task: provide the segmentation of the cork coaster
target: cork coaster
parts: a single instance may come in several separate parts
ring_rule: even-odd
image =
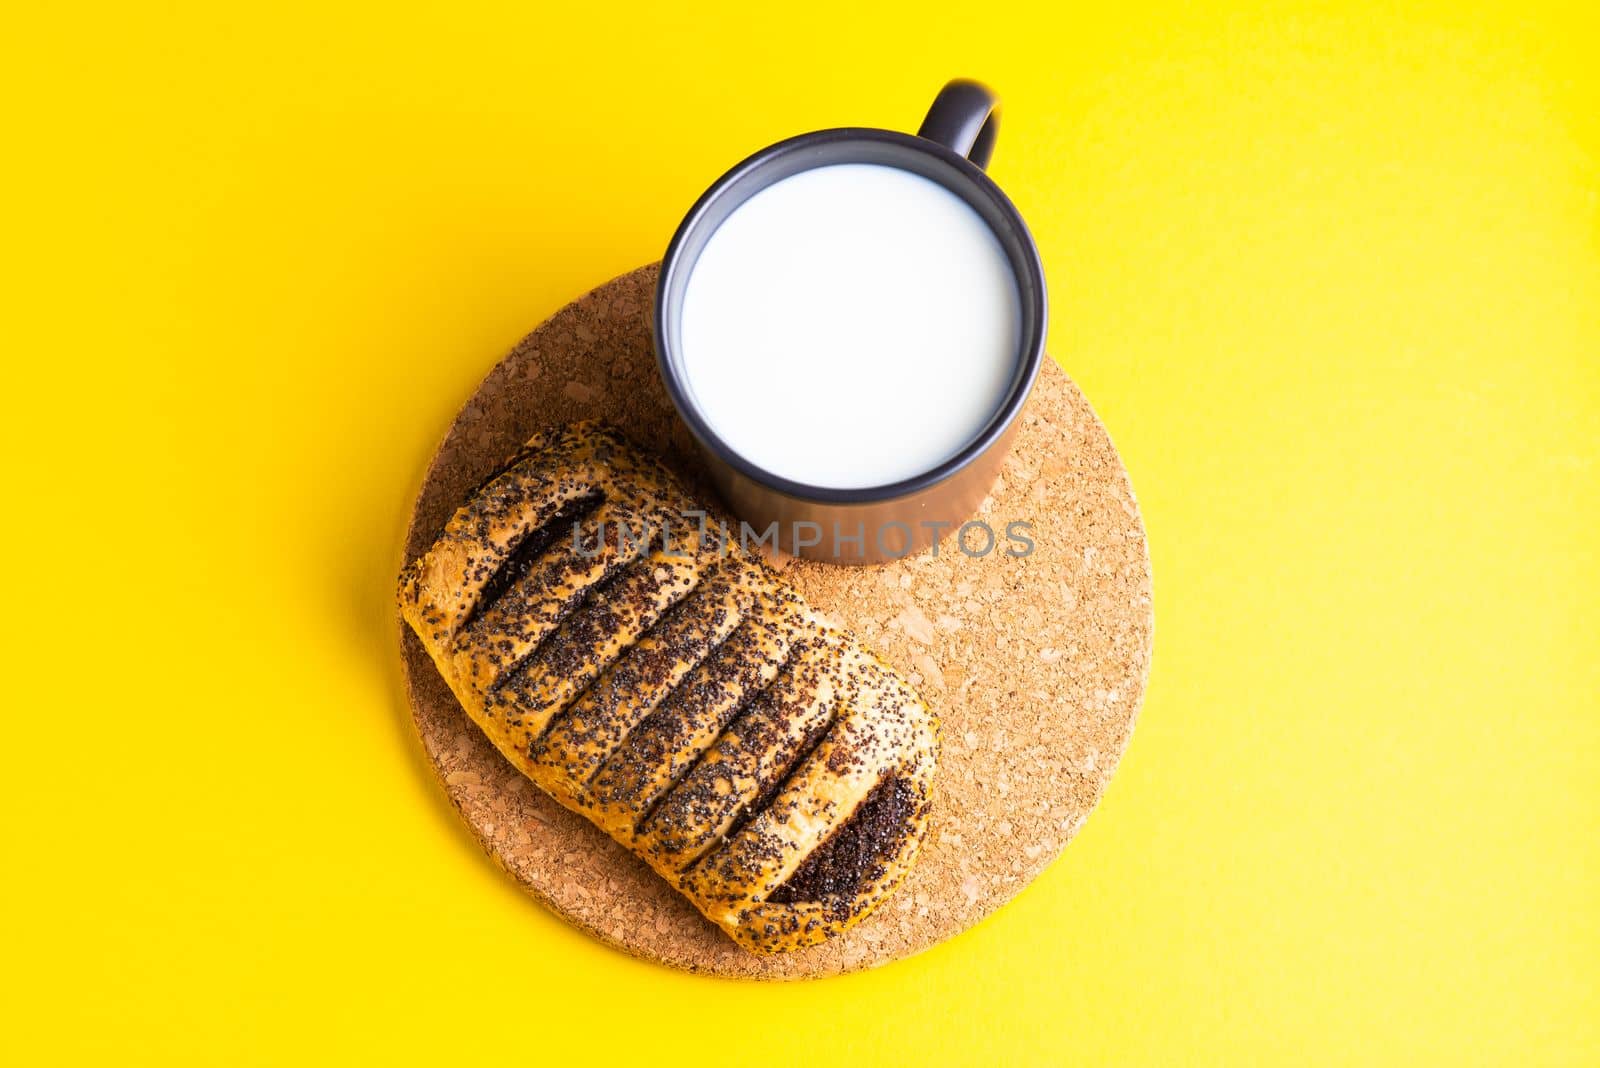
[[[645,865],[588,822],[551,801],[503,760],[461,710],[414,635],[400,625],[408,692],[417,730],[450,799],[489,854],[530,893],[570,922],[628,953],[692,971],[769,979],[815,977],[871,967],[921,951],[969,927],[1010,899],[1058,855],[1098,801],[1129,739],[1143,693],[1153,632],[1150,571],[1142,524],[1125,470],[1090,405],[1065,374],[1047,359],[1000,480],[977,516],[998,531],[999,548],[973,557],[952,546],[879,567],[841,567],[785,558],[775,561],[810,603],[856,631],[870,647],[912,680],[942,720],[941,757],[929,830],[918,862],[898,891],[860,925],[822,945],[785,955],[759,957],[736,946]],[[662,456],[704,502],[715,503],[687,430],[678,420],[658,379],[649,333],[656,266],[621,276],[569,305],[528,336],[490,373],[459,414],[430,466],[413,513],[404,552],[408,562],[425,551],[454,510],[521,442],[544,425],[601,416]],[[1005,525],[1029,520],[1035,548],[1026,556],[1006,556]],[[973,552],[984,546],[976,528],[967,539]]]

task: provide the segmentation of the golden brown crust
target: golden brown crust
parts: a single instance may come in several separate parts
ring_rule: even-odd
[[[438,541],[401,575],[400,608],[467,712],[508,760],[564,805],[584,815],[644,859],[741,945],[761,953],[799,948],[845,929],[874,908],[908,871],[925,830],[937,745],[935,720],[909,685],[844,631],[816,614],[765,565],[691,521],[698,508],[663,469],[602,423],[578,423],[537,436],[452,517]]]

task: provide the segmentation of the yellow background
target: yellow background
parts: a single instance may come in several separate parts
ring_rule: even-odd
[[[13,8],[0,46],[5,262],[5,871],[1,1059],[141,1062],[718,1063],[737,1051],[754,1063],[1595,1062],[1600,1059],[1600,654],[1595,622],[1600,491],[1600,31],[1582,16],[1524,5],[1269,7],[750,4],[711,9],[661,5],[352,6],[180,4]],[[993,173],[1033,224],[1053,286],[1052,352],[1086,389],[1122,449],[1146,514],[1156,575],[1158,634],[1149,695],[1130,751],[1102,806],[1061,860],[1004,911],[943,948],[872,974],[794,986],[743,985],[675,974],[602,949],[523,898],[475,849],[427,775],[398,691],[390,592],[402,522],[425,461],[461,399],[518,336],[584,289],[658,256],[681,212],[726,165],[782,135],[838,123],[913,128],[940,83],[958,73],[990,80],[1007,104]]]

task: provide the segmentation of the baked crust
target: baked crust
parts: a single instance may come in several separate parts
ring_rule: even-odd
[[[937,721],[910,686],[844,630],[813,610],[766,565],[698,518],[704,514],[662,467],[605,424],[585,421],[538,434],[454,515],[435,544],[400,576],[399,608],[468,714],[507,759],[558,802],[584,815],[647,862],[742,946],[760,953],[813,945],[859,921],[887,896],[910,869],[925,832],[937,751]]]

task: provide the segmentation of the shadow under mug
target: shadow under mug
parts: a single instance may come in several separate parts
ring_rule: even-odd
[[[734,515],[770,546],[773,523],[778,548],[805,558],[848,564],[881,563],[948,542],[975,511],[992,486],[1015,433],[1016,422],[1043,363],[1047,310],[1042,264],[1031,235],[1016,208],[984,171],[993,149],[998,124],[997,97],[975,81],[951,81],[937,96],[916,136],[874,128],[827,129],[790,138],[755,153],[722,176],[691,208],[669,245],[660,270],[654,316],[654,339],[659,369],[670,398],[697,441],[714,482]],[[806,170],[848,162],[895,167],[938,183],[973,208],[995,234],[1014,274],[1022,318],[1015,372],[1002,401],[982,430],[950,459],[912,478],[876,487],[841,489],[802,484],[762,469],[726,445],[697,409],[684,375],[681,351],[681,314],[685,291],[696,262],[717,227],[751,197],[779,181]]]

